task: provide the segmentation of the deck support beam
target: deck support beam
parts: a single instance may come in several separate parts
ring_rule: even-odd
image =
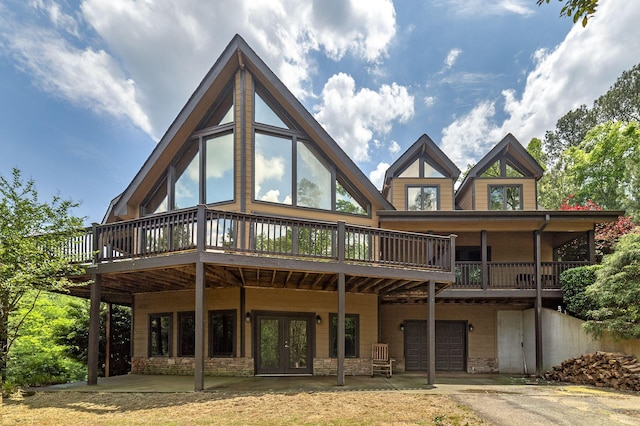
[[[195,281],[195,344],[194,387],[195,391],[202,391],[204,386],[205,332],[205,273],[203,260],[199,259],[195,264],[196,270]],[[206,219],[205,212],[206,206],[199,204],[197,215],[198,230],[197,239],[197,249],[201,254],[204,250],[205,246],[206,226],[204,226]]]
[[[535,312],[534,314],[535,322],[534,326],[535,330],[535,342],[536,364],[536,375],[541,378],[543,371],[543,353],[542,324],[542,288],[541,243],[541,231],[534,231],[534,270],[536,290],[535,307]]]
[[[101,294],[102,280],[101,275],[94,273],[91,286],[90,303],[90,317],[88,343],[88,357],[87,362],[88,368],[87,385],[96,385],[98,380],[99,354],[100,315]]]
[[[338,298],[337,336],[337,386],[344,386],[345,382],[345,372],[344,368],[345,354],[345,321],[346,281],[344,272],[341,269],[338,275],[338,284],[337,288]],[[338,224],[338,259],[340,268],[344,265],[345,255],[345,222],[340,221]]]
[[[427,332],[428,349],[427,356],[428,372],[427,384],[431,385],[435,384],[435,355],[436,357],[435,345],[436,341],[435,336],[435,282],[431,279],[428,283],[428,302],[427,304],[428,308],[427,319],[428,317]]]

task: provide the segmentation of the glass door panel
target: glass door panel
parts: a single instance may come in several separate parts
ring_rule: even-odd
[[[288,361],[288,368],[294,370],[307,368],[307,356],[308,340],[307,336],[308,320],[302,319],[289,319],[288,336]]]
[[[280,352],[279,348],[280,334],[280,320],[276,319],[260,318],[259,323],[260,330],[259,332],[260,340],[259,344],[260,356],[259,370],[263,371],[274,370],[278,370],[280,362]]]

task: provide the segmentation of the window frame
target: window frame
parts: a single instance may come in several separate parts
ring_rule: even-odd
[[[329,313],[329,358],[337,358],[337,313]],[[360,358],[360,325],[359,314],[345,314],[345,321],[350,318],[355,320],[355,333],[354,354],[350,355],[347,352],[346,341],[345,344],[345,358]],[[335,352],[334,354],[333,341],[336,340]],[[335,331],[333,325],[334,319],[335,317],[336,324]],[[347,338],[346,329],[345,331],[345,341]]]
[[[149,358],[156,357],[168,358],[172,356],[173,352],[173,312],[163,312],[161,313],[150,313],[148,316],[148,349],[147,353]],[[167,355],[158,355],[152,353],[152,321],[155,317],[160,319],[163,317],[168,317],[168,335],[167,339],[168,343],[167,348]]]
[[[293,125],[293,121],[278,108],[273,106],[276,104],[261,86],[254,85],[253,96],[255,106],[255,97],[259,96],[289,128],[282,128],[263,123],[256,122],[255,113],[255,107],[252,112],[253,127],[252,142],[252,201],[256,203],[265,203],[271,205],[275,205],[348,215],[352,216],[371,217],[371,205],[359,192],[354,190],[352,184],[346,184],[346,179],[340,175],[335,166],[316,146],[312,139]],[[290,184],[291,198],[291,204],[261,200],[257,198],[256,189],[256,134],[285,139],[291,142],[291,158],[286,160],[291,166],[291,180]],[[302,143],[329,172],[331,176],[331,185],[330,192],[331,204],[330,209],[302,206],[298,204],[298,143]],[[346,212],[337,210],[337,188],[336,181],[340,181],[341,185],[364,212],[364,214]]]
[[[177,347],[177,357],[195,357],[195,311],[185,311],[183,312],[177,312],[178,325],[177,330],[178,334]],[[183,327],[182,320],[189,316],[193,318],[193,337],[192,335],[193,342],[193,354],[187,354],[183,353],[183,340],[185,337],[183,334]]]
[[[524,210],[523,199],[523,184],[488,184],[487,193],[488,211],[519,211]],[[519,192],[519,209],[509,209],[506,202],[507,196],[507,188],[517,188]],[[491,197],[493,189],[502,188],[503,202],[503,209],[493,209],[491,203],[492,200]]]
[[[238,321],[237,316],[237,309],[221,309],[219,310],[208,310],[208,319],[209,333],[208,331],[209,345],[208,352],[209,358],[233,358],[237,356]],[[222,315],[229,315],[232,320],[231,345],[232,349],[232,353],[214,353],[214,335],[213,318],[215,314]]]
[[[422,208],[413,211],[439,211],[441,204],[440,200],[441,194],[441,184],[407,184],[405,187],[405,204],[407,211],[410,211],[410,207],[411,203],[409,201],[409,190],[415,188],[419,188],[422,194],[425,188],[434,188],[436,191],[436,209],[426,210]]]

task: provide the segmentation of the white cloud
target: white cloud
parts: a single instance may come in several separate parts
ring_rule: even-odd
[[[155,1],[113,0],[83,0],[75,10],[69,4],[52,0],[31,0],[27,7],[33,14],[20,15],[20,19],[0,18],[0,44],[7,44],[15,56],[22,58],[23,67],[38,83],[62,98],[75,100],[79,95],[58,88],[77,84],[78,71],[67,74],[68,69],[54,70],[57,83],[51,84],[52,63],[37,57],[44,53],[50,57],[52,53],[35,47],[44,40],[50,48],[62,45],[68,63],[93,63],[95,73],[83,75],[85,86],[104,86],[119,82],[116,92],[125,92],[127,103],[117,112],[111,107],[93,107],[97,111],[130,118],[133,123],[154,137],[166,129],[218,55],[236,33],[241,34],[297,97],[312,95],[311,78],[316,69],[310,54],[318,52],[336,60],[350,54],[374,68],[387,54],[387,50],[396,33],[395,9],[391,0],[312,1],[304,2],[293,0],[221,0],[216,2],[159,0]],[[101,91],[80,95],[98,104],[113,104],[113,96]],[[37,36],[44,31],[39,17],[43,12],[49,18],[46,38]],[[71,48],[64,40],[70,34],[74,35],[83,34]]]
[[[395,83],[381,86],[377,92],[364,87],[356,92],[355,81],[350,75],[340,73],[331,77],[325,85],[320,96],[321,104],[314,107],[316,112],[315,117],[341,146],[350,157],[356,161],[367,161],[369,157],[369,144],[372,140],[374,133],[386,135],[390,130],[393,121],[405,122],[414,115],[414,98],[408,92],[406,88]]]
[[[427,107],[431,107],[434,105],[435,105],[437,98],[434,96],[426,96],[425,98],[424,96],[423,102]]]
[[[438,5],[446,7],[454,13],[464,17],[477,18],[494,15],[507,15],[514,14],[524,16],[531,16],[535,11],[533,1],[527,0],[499,0],[488,2],[484,0],[440,0],[436,2]]]
[[[443,130],[443,145],[445,150],[458,165],[464,166],[468,162],[474,163],[508,133],[512,133],[526,146],[532,137],[543,138],[546,130],[552,130],[559,118],[569,111],[583,104],[591,106],[594,100],[605,93],[623,71],[631,68],[638,60],[638,56],[630,53],[640,51],[640,29],[635,18],[640,15],[640,2],[603,2],[585,29],[580,25],[574,25],[562,43],[551,51],[539,50],[532,55],[536,68],[528,75],[525,88],[520,96],[512,89],[503,89],[504,111],[508,117],[500,123],[495,120],[497,100],[487,100],[480,103],[468,114],[457,119]]]
[[[383,183],[385,174],[387,170],[391,165],[385,162],[381,162],[377,165],[376,169],[371,171],[368,176],[372,183],[378,188],[382,188]]]
[[[25,71],[31,74],[39,88],[57,97],[64,98],[76,106],[89,109],[99,114],[105,113],[115,117],[127,119],[147,133],[152,133],[152,127],[148,116],[139,104],[139,91],[134,81],[126,77],[112,57],[103,50],[95,50],[91,48],[78,49],[52,31],[33,27],[17,27],[10,24],[13,31],[7,45],[16,63]],[[7,20],[0,23],[7,24]]]
[[[454,48],[449,51],[449,52],[446,57],[444,62],[447,69],[451,68],[455,63],[457,59],[462,52],[462,50],[458,48]]]
[[[397,141],[393,140],[390,145],[389,148],[389,153],[393,155],[399,152],[400,152],[401,148]]]

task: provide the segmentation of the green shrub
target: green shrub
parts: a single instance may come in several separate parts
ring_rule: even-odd
[[[588,311],[596,308],[595,301],[590,298],[585,292],[586,288],[594,283],[596,279],[596,271],[600,269],[600,265],[587,266],[574,268],[564,271],[560,276],[560,282],[563,295],[563,301],[568,312],[577,317],[584,320],[588,320]]]

